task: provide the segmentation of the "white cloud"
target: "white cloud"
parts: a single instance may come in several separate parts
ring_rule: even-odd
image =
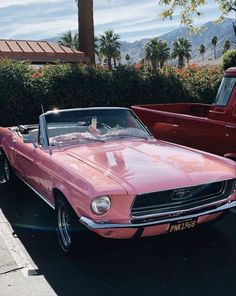
[[[0,38],[31,39],[43,39],[57,36],[68,30],[77,30],[77,8],[74,0],[0,0]],[[176,12],[173,21],[166,20],[164,21],[159,18],[160,11],[164,8],[158,5],[158,1],[154,0],[111,0],[110,4],[108,0],[94,0],[94,11],[95,31],[97,35],[102,33],[108,29],[114,29],[115,32],[120,34],[122,40],[132,41],[146,37],[152,37],[157,36],[172,30],[180,26],[178,12]],[[209,0],[209,4],[204,6],[204,17],[197,19],[195,23],[200,24],[214,19],[219,16],[219,10],[217,5],[211,0]]]
[[[158,15],[159,11],[157,3],[149,1],[151,2],[149,3],[127,3],[125,6],[107,5],[107,8],[99,9],[95,10],[94,16],[95,20],[95,25],[101,25],[118,23],[129,22],[133,20],[152,19],[154,20]]]
[[[140,38],[147,37],[157,36],[174,29],[180,26],[180,19],[178,9],[175,13],[172,22],[168,19],[164,20],[160,19],[160,12],[165,8],[159,6],[157,0],[135,0],[137,1],[112,0],[111,4],[105,4],[106,0],[97,0],[97,3],[95,0],[95,11],[94,15],[96,34],[101,34],[104,30],[113,29],[121,35],[121,38],[131,41],[136,40],[140,31]],[[208,4],[204,5],[204,17],[195,18],[194,24],[197,25],[216,19],[220,13],[217,5],[210,0]]]
[[[38,36],[29,39],[44,39],[52,37],[55,37],[72,28],[76,27],[76,22],[73,20],[63,20],[63,21],[59,19],[60,20],[56,20],[48,22],[42,21],[43,22],[38,22],[34,24],[24,24],[17,28],[15,28],[10,32],[6,34],[5,38],[11,39],[16,38],[18,37],[16,36]]]
[[[12,6],[16,6],[16,5],[20,6],[24,5],[40,3],[51,3],[62,2],[65,0],[1,0],[0,4],[0,8],[8,7]]]

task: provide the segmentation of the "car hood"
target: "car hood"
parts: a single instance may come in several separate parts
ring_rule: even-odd
[[[134,140],[132,141],[122,141],[102,143],[67,149],[66,153],[75,159],[85,162],[122,185],[129,193],[142,193],[181,187],[191,186],[219,181],[234,178],[234,171],[233,162],[214,155],[162,141],[150,141]]]

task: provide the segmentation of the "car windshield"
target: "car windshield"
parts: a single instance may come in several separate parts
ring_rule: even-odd
[[[131,111],[127,109],[120,109],[88,109],[68,110],[56,112],[50,112],[45,115],[49,145],[53,146],[70,145],[82,143],[99,142],[103,142],[116,139],[133,138],[149,139],[151,135],[143,126]]]
[[[221,106],[226,106],[227,104],[234,87],[235,87],[236,82],[236,78],[230,77],[225,77],[222,81],[220,86],[215,100],[215,104]]]

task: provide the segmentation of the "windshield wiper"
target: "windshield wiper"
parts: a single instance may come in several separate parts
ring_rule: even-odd
[[[96,138],[83,138],[83,140],[87,140],[96,142],[100,142],[105,143],[105,140]]]
[[[107,135],[107,137],[112,137],[127,138],[125,137],[134,138],[138,138],[147,140],[152,139],[152,137],[148,137],[135,135],[129,135],[125,134],[127,135],[123,134],[124,135],[120,134],[120,135],[118,134],[114,135],[110,134],[112,135]]]
[[[82,143],[86,143],[86,141],[96,142],[100,142],[104,143],[105,141],[106,140],[95,138],[84,138],[86,137],[80,138],[78,138],[74,137],[76,138],[66,139],[60,139],[60,140],[55,142],[55,141],[51,143],[51,146],[64,145],[62,144],[66,145],[66,144],[68,145],[75,141],[78,141]]]

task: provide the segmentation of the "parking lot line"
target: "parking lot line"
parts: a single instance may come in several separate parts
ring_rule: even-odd
[[[24,276],[28,276],[35,272],[38,268],[37,267],[31,258],[23,245],[16,235],[14,235],[14,231],[11,226],[1,209],[0,210],[0,235],[11,255],[16,263],[18,267],[17,269],[20,269]]]

